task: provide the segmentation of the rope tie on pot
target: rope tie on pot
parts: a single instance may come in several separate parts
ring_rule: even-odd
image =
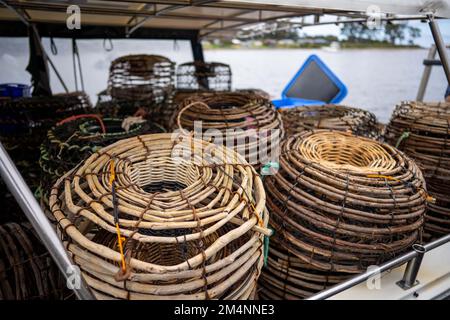
[[[397,144],[399,148],[416,161],[422,170],[426,180],[430,200],[425,218],[424,235],[427,241],[450,233],[450,192],[447,187],[450,180],[450,150],[448,141],[450,136],[450,103],[433,103],[411,102],[407,101],[400,104],[395,108],[390,121],[386,128],[384,136],[385,141],[391,144]]]
[[[390,146],[367,138],[354,136],[350,133],[325,130],[313,130],[300,133],[287,138],[282,144],[278,172],[274,175],[266,177],[267,207],[271,214],[270,227],[276,231],[271,239],[267,266],[263,271],[260,281],[261,288],[260,297],[270,299],[295,299],[304,298],[366,270],[368,266],[378,264],[402,253],[420,239],[427,199],[427,194],[422,173],[416,164],[401,152]]]
[[[281,114],[287,135],[299,133],[305,130],[323,129],[327,129],[340,131],[351,132],[356,135],[377,139],[380,135],[380,126],[374,114],[368,111],[362,109],[339,105],[328,104],[320,106],[305,106],[282,109],[278,109]]]
[[[269,215],[265,208],[265,192],[261,180],[255,171],[242,156],[227,148],[180,134],[150,134],[121,140],[99,150],[58,180],[52,189],[49,201],[52,214],[57,222],[59,235],[96,296],[102,299],[249,299],[255,297],[257,280],[264,262],[263,237],[272,235],[267,226]]]

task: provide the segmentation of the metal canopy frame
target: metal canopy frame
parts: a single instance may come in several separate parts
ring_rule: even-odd
[[[450,0],[430,0],[425,3],[421,0],[300,0],[164,0],[160,1],[138,0],[85,0],[81,1],[59,0],[4,0],[3,3],[24,15],[32,23],[40,25],[45,24],[65,25],[65,21],[68,16],[67,11],[68,6],[72,4],[79,6],[82,17],[82,27],[88,27],[93,31],[98,31],[97,37],[105,36],[101,29],[95,29],[94,26],[101,26],[117,30],[113,33],[126,37],[133,37],[136,32],[142,29],[198,30],[200,38],[231,38],[243,27],[265,22],[301,17],[314,16],[314,24],[320,23],[320,16],[331,15],[340,17],[335,23],[340,23],[357,19],[365,21],[370,15],[369,8],[378,8],[382,17],[390,19],[415,18],[425,17],[429,12],[438,17],[450,17]],[[6,8],[0,5],[0,22],[8,22],[19,19]],[[0,28],[0,36],[6,36],[15,34],[8,28]],[[74,34],[61,32],[65,36],[74,37]],[[306,23],[301,26],[312,25]]]

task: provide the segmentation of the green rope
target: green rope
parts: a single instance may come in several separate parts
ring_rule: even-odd
[[[261,175],[263,176],[270,175],[272,174],[270,169],[273,168],[277,170],[280,168],[278,167],[280,167],[278,162],[274,162],[270,161],[262,167],[261,171]]]
[[[409,130],[402,133],[402,134],[397,141],[396,145],[394,146],[397,148],[398,148],[402,141],[405,139],[409,138],[410,134]]]
[[[264,246],[263,251],[264,257],[263,259],[264,263],[264,267],[268,266],[267,265],[268,255],[269,251],[269,247],[270,237],[268,236],[264,236]],[[271,230],[273,231],[272,228]]]

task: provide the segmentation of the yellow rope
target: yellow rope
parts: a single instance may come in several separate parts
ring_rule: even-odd
[[[126,273],[126,263],[124,254],[123,249],[123,241],[125,241],[125,238],[121,236],[119,225],[120,224],[116,223],[116,228],[118,239],[118,245],[121,256],[121,261],[122,269],[123,273]]]
[[[118,218],[117,216],[116,227],[117,237],[118,241],[118,245],[121,257],[121,261],[122,269],[123,273],[126,273],[126,264],[124,252],[123,247],[123,241],[125,241],[125,238],[121,236]],[[111,159],[110,169],[110,173],[109,182],[114,193],[114,182],[116,178],[115,171],[115,163],[114,159]],[[113,205],[115,206],[114,202]]]
[[[109,183],[112,187],[114,180],[115,182],[115,163],[114,159],[111,159],[110,168],[110,172]]]
[[[402,181],[398,179],[391,176],[374,174],[367,175],[368,178],[384,178],[388,180],[399,182],[403,182]],[[429,195],[427,191],[422,188],[420,189],[425,193],[426,199],[427,202],[431,203],[435,203],[436,199],[433,196]]]
[[[370,174],[366,176],[369,178],[384,178],[388,180],[399,182],[400,182],[402,181],[394,177],[385,175],[374,174]]]

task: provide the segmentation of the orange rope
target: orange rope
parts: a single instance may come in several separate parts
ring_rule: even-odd
[[[106,132],[106,128],[102,119],[99,115],[95,114],[79,114],[81,115],[77,115],[71,116],[62,120],[56,124],[58,126],[68,122],[76,120],[82,118],[92,118],[96,119],[99,123],[103,134],[107,133]]]
[[[114,180],[115,182],[115,163],[114,159],[111,159],[110,168],[110,172],[109,183],[112,187]]]
[[[115,222],[118,242],[118,245],[121,257],[121,264],[123,273],[126,273],[126,264],[124,252],[123,247],[123,241],[125,241],[125,238],[121,236],[118,217],[115,217],[116,223]],[[114,159],[111,159],[110,168],[110,173],[109,182],[111,186],[113,193],[114,191],[114,184],[116,176],[115,173],[115,163]],[[113,202],[113,206],[115,206],[114,200]],[[113,208],[115,209],[114,212],[117,208]]]
[[[384,178],[388,180],[399,182],[403,182],[402,181],[398,179],[391,176],[382,175],[374,174],[370,174],[372,175],[367,175],[367,177],[372,178]],[[426,201],[432,203],[434,203],[436,200],[433,196],[429,195],[428,192],[421,188],[421,190],[423,190],[426,196]]]
[[[388,180],[399,182],[400,182],[402,181],[394,177],[385,175],[371,174],[366,176],[369,178],[384,178]]]
[[[122,269],[123,273],[126,273],[126,263],[123,248],[123,241],[125,241],[125,238],[121,236],[119,225],[120,224],[116,223],[116,229],[118,240],[118,245],[121,256],[121,261]]]

